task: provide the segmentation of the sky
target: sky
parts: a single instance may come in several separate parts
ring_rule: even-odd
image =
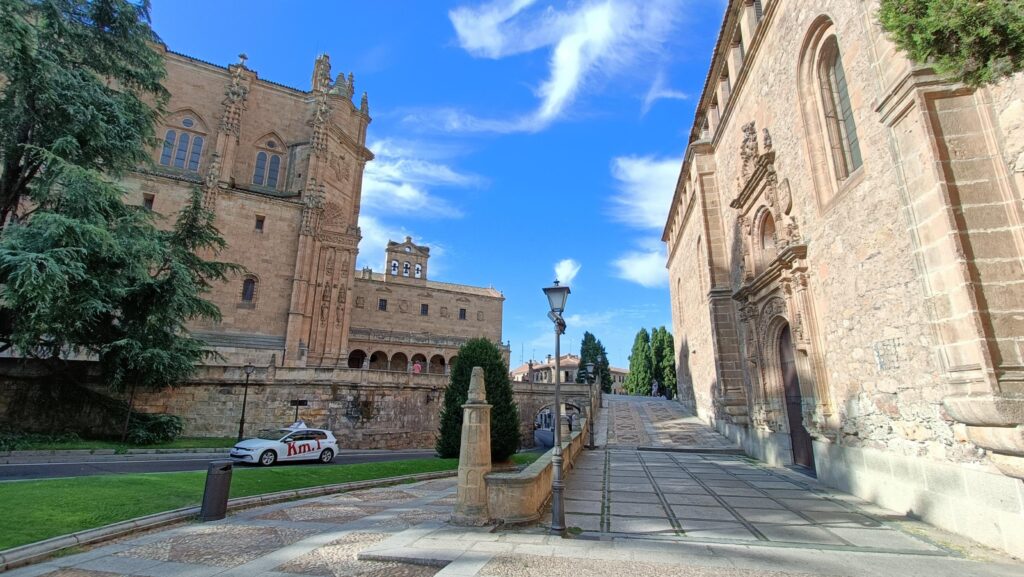
[[[660,240],[726,0],[507,0],[446,2],[404,0],[275,2],[268,0],[152,0],[152,26],[171,50],[224,66],[236,62],[241,52],[261,78],[308,91],[316,55],[329,53],[334,74],[353,72],[357,96],[368,92],[371,119],[366,143],[376,156],[364,175],[358,266],[383,270],[385,244],[408,236],[432,249],[428,275],[432,280],[498,288],[504,295],[503,339],[511,346],[511,366],[554,353],[554,334],[543,289],[556,278],[572,288],[564,312],[568,327],[561,340],[561,353],[578,353],[584,330],[593,333],[605,346],[612,365],[625,368],[638,329],[672,325],[664,245]]]

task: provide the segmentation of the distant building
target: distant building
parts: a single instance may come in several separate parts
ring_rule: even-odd
[[[555,368],[554,357],[550,355],[543,361],[532,360],[510,371],[510,380],[518,382],[554,383]],[[579,371],[587,368],[580,368],[580,356],[572,354],[567,354],[560,357],[559,366],[562,376],[561,382],[575,382]],[[619,390],[628,375],[628,370],[609,366],[612,377],[613,388],[617,383]]]

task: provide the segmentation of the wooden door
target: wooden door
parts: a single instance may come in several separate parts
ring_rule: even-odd
[[[785,395],[786,409],[792,444],[793,460],[795,464],[814,469],[814,463],[813,452],[810,435],[803,424],[802,413],[802,399],[796,367],[795,356],[790,328],[787,324],[781,332],[779,340],[779,356]]]

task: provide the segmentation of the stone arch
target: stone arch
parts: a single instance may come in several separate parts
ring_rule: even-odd
[[[457,361],[458,357],[457,355],[454,355],[450,358],[448,363],[449,367],[453,367],[454,365]]]
[[[361,369],[367,357],[366,352],[360,349],[355,349],[349,353],[347,366],[350,368]]]
[[[443,356],[439,354],[435,354],[430,359],[428,369],[429,374],[444,374],[447,365]]]
[[[369,368],[372,370],[387,370],[389,365],[388,362],[388,355],[382,351],[375,351],[370,357],[370,363]]]
[[[427,372],[428,370],[427,360],[425,355],[421,353],[416,353],[411,357],[410,362],[414,365],[419,362],[420,368],[420,372]]]
[[[777,243],[777,228],[775,219],[770,210],[763,206],[758,212],[756,217],[755,242],[758,252],[758,264],[759,272],[764,270],[774,261],[778,254]]]
[[[841,52],[833,19],[825,13],[817,17],[810,25],[800,49],[797,69],[799,107],[813,180],[816,200],[819,211],[825,210],[840,191],[839,185],[846,176],[837,172],[837,168],[832,160],[832,147],[825,123],[825,111],[819,79],[822,63],[826,58],[835,56]]]
[[[407,372],[409,365],[409,361],[407,355],[401,352],[397,352],[392,355],[390,362],[390,370],[392,371]]]

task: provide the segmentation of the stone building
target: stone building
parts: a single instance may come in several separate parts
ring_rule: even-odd
[[[553,356],[549,355],[544,361],[531,360],[510,371],[510,379],[515,382],[554,383],[555,368]],[[580,357],[571,353],[560,357],[559,368],[562,373],[562,383],[575,382],[580,368]],[[620,389],[628,376],[628,370],[610,366],[609,370],[611,374],[612,386]]]
[[[166,86],[171,96],[156,132],[164,142],[153,151],[153,164],[129,176],[125,182],[136,202],[171,219],[198,187],[205,205],[216,213],[216,225],[229,245],[218,258],[245,266],[247,273],[215,288],[209,296],[224,316],[219,323],[197,323],[191,328],[233,364],[275,365],[281,367],[346,367],[444,373],[462,342],[471,337],[485,337],[500,344],[503,296],[497,290],[435,282],[427,278],[429,249],[411,241],[388,243],[386,273],[356,272],[363,170],[374,154],[366,147],[367,128],[371,121],[366,93],[354,104],[354,75],[332,77],[327,55],[316,58],[309,92],[262,79],[242,60],[226,68],[165,50]]]
[[[665,228],[680,394],[706,420],[758,458],[815,472],[821,481],[1021,556],[1024,552],[1024,235],[1022,228],[1024,177],[1024,75],[976,90],[938,78],[930,69],[914,65],[887,39],[876,19],[878,0],[732,0],[728,3]]]

